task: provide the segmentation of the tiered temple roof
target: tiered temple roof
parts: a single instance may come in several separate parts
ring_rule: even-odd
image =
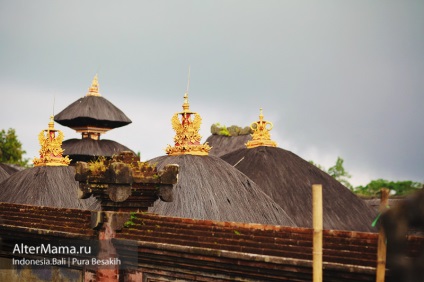
[[[89,161],[95,159],[100,156],[110,157],[123,151],[131,151],[129,148],[115,141],[104,139],[100,139],[101,135],[112,129],[124,126],[130,124],[131,120],[119,109],[101,95],[99,91],[98,79],[96,74],[93,80],[90,88],[85,96],[79,99],[67,107],[55,116],[55,121],[60,124],[71,128],[82,134],[82,139],[70,139],[63,142],[63,147],[65,151],[65,155],[68,155],[74,162],[79,161]]]

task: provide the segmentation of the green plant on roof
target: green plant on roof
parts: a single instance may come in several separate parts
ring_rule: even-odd
[[[243,128],[236,125],[234,125],[227,127],[224,125],[219,124],[221,123],[216,123],[211,126],[211,132],[213,135],[230,136],[235,136],[251,134],[252,132],[251,128],[248,126]]]
[[[236,230],[234,230],[235,235],[243,235],[241,233]]]
[[[105,156],[100,156],[95,160],[88,163],[88,168],[90,171],[92,175],[98,175],[104,173],[107,169],[108,165],[108,161]]]
[[[135,225],[134,220],[137,219],[136,214],[135,212],[131,212],[130,215],[130,216],[129,220],[124,223],[124,227],[128,227],[127,228],[131,226]]]

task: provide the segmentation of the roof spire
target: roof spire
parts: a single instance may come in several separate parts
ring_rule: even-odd
[[[275,147],[277,146],[276,142],[271,140],[269,131],[271,131],[274,125],[270,122],[265,120],[264,119],[262,108],[260,108],[259,120],[255,122],[253,122],[250,126],[253,131],[252,138],[252,140],[251,140],[246,143],[246,147],[249,148],[254,148],[260,146],[266,146]]]
[[[202,119],[200,115],[195,112],[191,112],[189,109],[188,97],[188,93],[190,77],[190,67],[189,72],[187,90],[184,95],[184,102],[182,106],[183,110],[182,112],[174,114],[171,120],[173,129],[175,130],[176,134],[174,138],[175,146],[168,145],[165,152],[169,155],[180,155],[184,154],[199,155],[208,155],[208,153],[211,148],[207,143],[203,144],[200,143],[201,139],[199,132]],[[181,115],[181,118],[178,116]]]
[[[184,102],[182,106],[183,108],[183,112],[189,112],[189,108],[188,95],[190,83],[190,65],[189,67],[188,74],[188,78],[187,87],[186,91],[184,95]]]
[[[34,158],[33,161],[34,166],[65,166],[69,165],[70,161],[69,156],[63,157],[62,155],[64,150],[62,148],[62,143],[64,136],[62,131],[54,129],[54,121],[52,115],[48,124],[48,129],[42,130],[38,137],[41,147],[40,152],[40,158]],[[56,136],[56,131],[58,133]]]
[[[86,95],[87,96],[101,96],[101,95],[98,90],[99,90],[98,81],[98,75],[96,74],[93,79],[92,83]]]

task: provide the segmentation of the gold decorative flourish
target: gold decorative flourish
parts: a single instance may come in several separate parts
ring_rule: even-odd
[[[96,74],[93,79],[91,86],[90,86],[86,95],[87,96],[101,96],[101,94],[99,92],[98,78],[97,74]]]
[[[260,146],[265,146],[276,147],[277,143],[276,142],[271,140],[270,134],[269,131],[271,131],[273,127],[272,123],[263,119],[264,117],[262,111],[262,107],[260,110],[259,120],[255,122],[252,123],[250,127],[253,131],[254,132],[250,135],[252,136],[252,140],[251,140],[246,143],[246,147],[249,148],[254,148]]]
[[[184,96],[183,111],[179,113],[174,114],[171,120],[172,127],[176,133],[174,140],[175,146],[168,145],[165,152],[169,155],[180,155],[184,154],[199,155],[208,155],[208,153],[211,148],[208,144],[200,144],[201,138],[199,132],[200,126],[202,121],[201,116],[195,112],[189,111],[188,95],[187,91]]]
[[[68,156],[64,157],[62,155],[64,150],[62,148],[62,144],[64,137],[62,131],[54,129],[54,125],[53,116],[51,116],[48,128],[44,130],[39,133],[38,137],[41,147],[39,151],[40,155],[40,158],[34,158],[33,161],[34,166],[67,166],[71,161]]]

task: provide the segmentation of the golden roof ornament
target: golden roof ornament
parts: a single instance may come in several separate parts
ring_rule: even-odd
[[[93,79],[92,83],[88,90],[88,94],[87,92],[86,96],[101,96],[100,92],[99,94],[98,78],[97,74],[96,74]]]
[[[263,112],[261,107],[260,110],[259,120],[255,122],[253,122],[250,126],[253,131],[254,132],[250,135],[252,136],[252,140],[251,140],[246,143],[246,147],[249,148],[254,148],[260,146],[265,146],[276,147],[277,143],[276,142],[271,140],[270,134],[269,131],[271,131],[273,127],[273,125],[271,122],[264,120]]]
[[[34,158],[33,161],[34,166],[68,166],[71,161],[68,156],[64,157],[62,155],[64,150],[62,148],[62,142],[64,137],[63,132],[54,128],[53,116],[51,116],[48,125],[48,129],[42,130],[38,137],[41,147],[40,152],[40,158]],[[56,136],[56,132],[58,133]]]
[[[174,140],[175,146],[168,145],[166,149],[166,153],[173,156],[178,155],[188,154],[193,155],[208,155],[209,151],[211,148],[207,143],[203,144],[200,143],[201,139],[199,132],[200,127],[202,119],[200,115],[195,112],[190,111],[189,107],[188,96],[188,92],[186,92],[184,96],[184,102],[182,106],[183,110],[182,112],[174,114],[171,120],[172,126],[176,133]]]

